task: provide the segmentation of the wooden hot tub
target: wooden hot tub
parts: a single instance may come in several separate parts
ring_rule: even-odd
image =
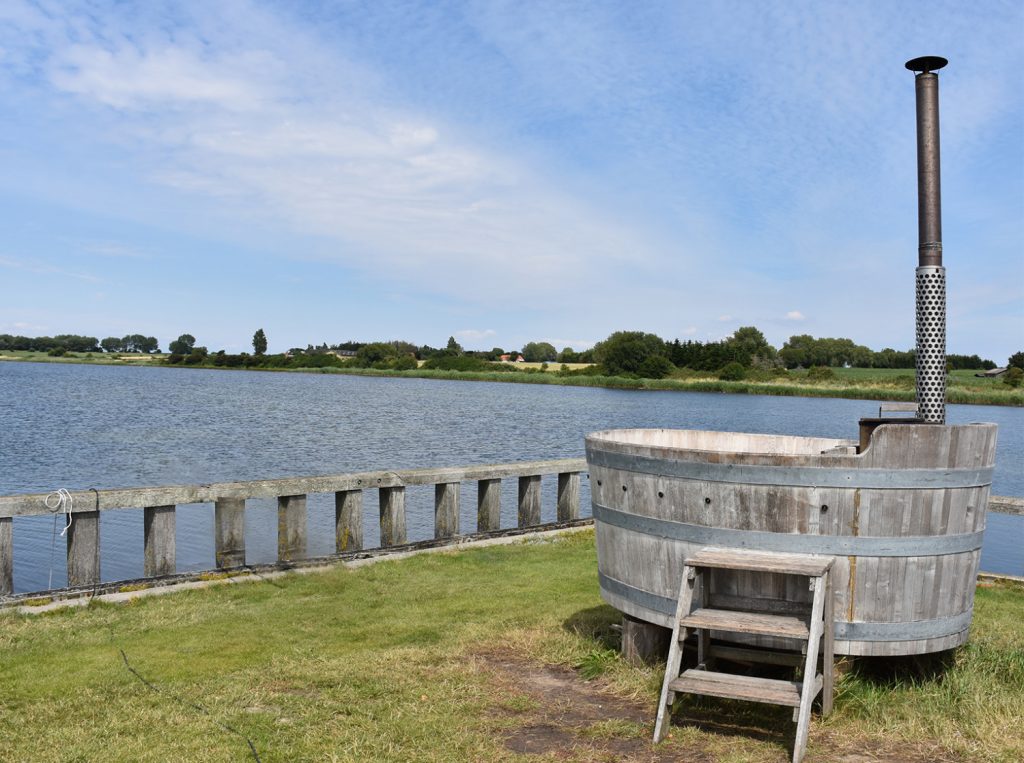
[[[608,430],[587,435],[586,442],[597,542],[600,586],[603,599],[627,615],[670,628],[684,559],[705,545],[833,555],[838,560],[834,569],[836,653],[852,655],[910,655],[945,650],[967,641],[995,452],[995,424],[942,425],[901,423],[878,426],[862,454],[853,440],[665,429]],[[809,602],[809,591],[785,588],[787,581],[743,572],[717,577],[710,593],[725,607],[731,598],[781,598]],[[749,637],[746,643],[781,645],[759,637]]]

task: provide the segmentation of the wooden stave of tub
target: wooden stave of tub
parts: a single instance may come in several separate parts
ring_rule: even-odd
[[[587,435],[586,446],[597,541],[599,578],[603,600],[630,616],[670,628],[684,560],[699,548],[710,545],[826,553],[837,557],[833,575],[837,654],[868,656],[916,655],[954,648],[967,641],[995,452],[995,424],[940,425],[903,423],[880,425],[862,454],[850,440],[685,430],[610,430]],[[731,572],[714,577],[711,594],[722,607],[742,597],[807,603],[810,594],[798,580]],[[745,644],[786,648],[794,645],[781,639],[715,634]]]

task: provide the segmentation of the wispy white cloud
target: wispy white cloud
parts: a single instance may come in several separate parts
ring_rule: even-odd
[[[34,48],[53,87],[112,129],[104,140],[131,149],[150,179],[185,195],[212,198],[224,214],[286,226],[297,234],[330,238],[342,245],[320,248],[316,256],[367,269],[387,268],[390,276],[438,291],[473,296],[467,286],[530,279],[532,288],[518,299],[539,300],[585,266],[647,258],[651,245],[625,221],[563,189],[525,156],[513,156],[468,138],[438,115],[388,103],[387,94],[359,83],[360,68],[343,55],[323,50],[323,43],[306,28],[271,24],[257,8],[242,2],[241,9],[203,9],[204,24],[219,28],[217,43],[205,39],[196,25],[175,27],[173,33],[136,36],[114,24],[101,28],[84,14],[51,21],[46,33],[47,47]],[[339,84],[336,91],[305,67],[319,67]],[[218,26],[221,15],[239,19],[230,34]],[[488,300],[511,301],[500,289],[487,295]],[[103,109],[116,111],[116,120],[105,117]]]
[[[240,59],[203,60],[190,51],[172,47],[141,49],[130,47],[105,48],[94,43],[71,45],[61,50],[51,63],[51,81],[59,89],[118,109],[139,111],[154,108],[173,110],[183,106],[206,105],[251,113],[269,94],[250,74],[258,68],[274,64],[273,59],[253,54]]]
[[[48,330],[45,325],[26,321],[15,321],[0,326],[3,333],[39,332],[44,332]]]
[[[494,336],[498,333],[492,329],[465,329],[454,332],[454,335],[457,339],[467,341],[479,341]]]
[[[561,350],[561,349],[570,348],[576,351],[582,351],[591,348],[596,344],[597,340],[589,339],[570,339],[545,337],[538,341],[546,342]]]
[[[86,253],[103,257],[135,259],[148,259],[152,256],[147,252],[133,246],[112,241],[104,241],[84,244],[82,248]]]
[[[0,256],[0,267],[9,268],[43,276],[56,276],[64,278],[70,278],[95,283],[100,282],[102,279],[90,273],[71,270],[32,258],[13,258]]]
[[[785,319],[788,321],[801,321],[805,320],[805,315],[801,312],[797,310],[791,310],[785,314]]]

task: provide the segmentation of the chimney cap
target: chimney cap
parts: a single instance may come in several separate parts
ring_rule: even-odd
[[[916,72],[925,72],[936,71],[942,68],[948,64],[948,59],[938,56],[922,56],[906,62],[905,66],[908,70]]]

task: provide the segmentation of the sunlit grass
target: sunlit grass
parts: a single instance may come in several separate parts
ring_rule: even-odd
[[[486,656],[497,652],[516,655],[532,664],[560,664],[618,694],[654,711],[662,669],[629,666],[617,656],[616,611],[599,601],[592,533],[587,531],[555,540],[437,554],[244,585],[224,586],[40,616],[0,613],[0,760],[233,761],[251,759],[249,739],[264,761],[516,760],[501,736],[539,714],[553,712],[527,693],[496,689]],[[840,681],[835,714],[812,731],[809,761],[830,759],[816,748],[830,733],[850,742],[928,744],[969,760],[1011,761],[1024,757],[1024,633],[1024,592],[1019,587],[979,587],[971,641],[941,673],[927,675],[905,668],[881,675],[864,661]],[[729,736],[677,723],[664,753],[682,757],[694,744],[718,760],[779,761],[783,746],[745,733]],[[777,709],[711,700],[700,706],[703,716],[770,730],[780,725]],[[611,719],[579,731],[586,740],[648,739],[652,725]],[[121,649],[130,664],[155,690],[127,669]]]

